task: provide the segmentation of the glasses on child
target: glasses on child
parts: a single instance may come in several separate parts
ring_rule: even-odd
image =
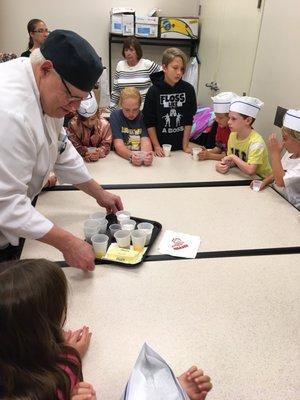
[[[50,33],[52,32],[50,30],[41,28],[39,29],[37,29],[32,32],[37,33],[42,33],[40,34],[45,33],[51,34]]]
[[[64,79],[59,75],[61,80],[67,91],[68,92],[69,102],[80,101],[87,100],[93,97],[90,91],[87,96],[85,98],[77,96],[73,96]]]

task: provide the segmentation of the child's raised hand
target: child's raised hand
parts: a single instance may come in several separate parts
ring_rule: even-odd
[[[192,366],[190,369],[178,377],[178,380],[183,389],[185,390],[191,400],[204,400],[208,392],[212,389],[212,385],[210,381],[210,377],[204,374],[202,370],[198,369],[196,366]]]
[[[69,400],[96,400],[96,394],[94,390],[92,385],[86,382],[79,382],[74,388],[71,394],[71,399]]]
[[[276,153],[280,154],[283,146],[278,141],[275,132],[268,137],[268,147],[271,154],[276,154]]]
[[[81,329],[79,329],[75,331],[69,331],[64,333],[65,339],[65,343],[70,346],[76,349],[79,353],[81,358],[84,356],[89,346],[91,338],[92,333],[90,332],[88,327],[85,326]]]
[[[156,146],[155,148],[154,146],[154,151],[156,156],[161,157],[165,157],[165,155],[162,147],[160,146]]]

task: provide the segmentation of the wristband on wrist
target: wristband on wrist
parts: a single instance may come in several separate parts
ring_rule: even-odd
[[[130,155],[128,160],[130,164],[131,162],[132,164],[132,155]]]

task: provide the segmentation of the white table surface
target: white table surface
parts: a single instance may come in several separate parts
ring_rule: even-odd
[[[154,183],[170,183],[193,182],[220,181],[231,181],[251,179],[236,168],[232,168],[226,175],[218,173],[215,169],[216,161],[209,160],[203,161],[194,161],[190,155],[180,151],[172,152],[170,157],[155,157],[152,167],[135,167],[126,160],[122,158],[112,151],[105,158],[93,163],[85,163],[93,178],[97,180],[100,184],[131,184]]]
[[[207,398],[211,400],[299,400],[300,386],[299,328],[300,284],[299,255],[285,255],[201,260],[149,262],[134,270],[126,270],[118,267],[98,266],[92,274],[69,268],[64,269],[71,287],[67,321],[67,327],[75,329],[87,324],[93,332],[91,344],[83,363],[84,378],[95,386],[99,400],[119,399],[142,345],[146,340],[169,364],[177,375],[195,363],[211,376],[214,388]]]
[[[121,196],[125,209],[129,210],[133,216],[157,221],[162,224],[163,229],[149,254],[158,254],[158,247],[163,231],[167,229],[199,236],[202,241],[199,251],[212,251],[235,250],[299,246],[300,240],[300,213],[284,199],[273,190],[269,188],[261,192],[253,192],[249,187],[243,186],[239,187],[151,189],[114,190],[113,192]],[[79,191],[58,191],[56,192],[43,192],[39,197],[36,208],[56,224],[70,231],[77,236],[83,238],[83,222],[91,214],[99,209],[94,199]],[[62,260],[62,255],[58,250],[38,241],[26,240],[22,254],[22,258],[35,257],[45,257],[55,261]]]

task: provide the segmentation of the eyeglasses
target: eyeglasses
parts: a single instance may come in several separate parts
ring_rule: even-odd
[[[77,96],[73,96],[64,79],[59,75],[61,80],[67,91],[69,96],[69,102],[81,101],[86,100],[92,98],[92,95],[90,91],[87,96],[85,98]]]
[[[34,33],[46,33],[50,34],[52,32],[47,29],[45,29],[39,28],[41,29],[33,30]]]

